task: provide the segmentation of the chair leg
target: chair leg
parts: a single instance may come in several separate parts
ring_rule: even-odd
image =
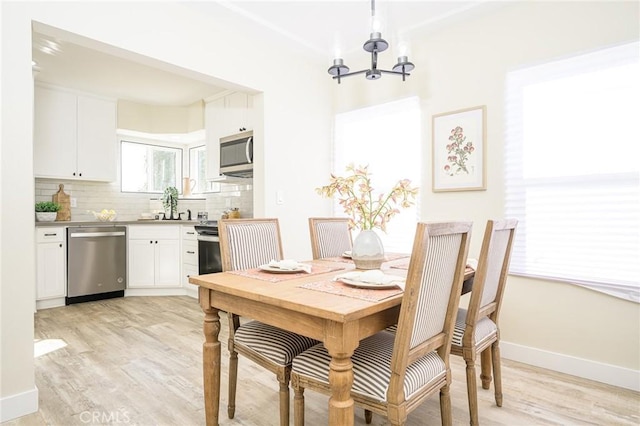
[[[470,420],[470,424],[473,426],[479,425],[478,415],[477,396],[476,378],[475,359],[465,359],[466,363],[466,370],[467,388],[469,408]]]
[[[289,426],[289,408],[290,410],[289,401],[290,396],[289,389],[290,373],[290,369],[283,371],[283,374],[278,374],[277,377],[279,384],[279,391],[280,413],[280,426]]]
[[[491,375],[491,352],[490,348],[486,348],[481,354],[481,374],[480,376],[482,384],[482,389],[489,389],[492,378]]]
[[[366,409],[364,410],[365,420],[366,424],[371,424],[372,420],[372,411],[370,410]]]
[[[452,426],[452,413],[451,402],[450,389],[448,384],[440,389],[440,402],[441,418],[441,422],[442,426]]]
[[[502,392],[501,369],[501,362],[499,344],[499,340],[495,341],[491,347],[494,378],[495,397],[496,403],[498,407],[502,407],[503,397]]]
[[[229,419],[233,419],[235,414],[236,398],[236,391],[238,368],[238,354],[234,351],[230,351],[229,364],[229,375],[228,398],[228,415]]]
[[[294,387],[294,426],[304,426],[304,388],[300,387]]]

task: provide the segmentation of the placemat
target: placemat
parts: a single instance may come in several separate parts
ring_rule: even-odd
[[[299,278],[305,276],[321,274],[329,272],[341,270],[346,268],[338,266],[322,266],[312,265],[310,274],[304,271],[295,273],[277,273],[265,272],[258,268],[251,268],[253,269],[227,271],[231,273],[249,278],[257,279],[274,283]]]
[[[398,259],[405,258],[409,258],[411,254],[401,253],[385,253],[385,258],[384,262],[390,262]],[[336,262],[353,263],[353,261],[351,258],[340,256],[336,256],[338,257],[322,258],[321,260]]]
[[[353,287],[338,281],[326,280],[320,281],[300,285],[299,287],[312,290],[335,294],[364,300],[366,301],[377,302],[403,293],[403,290],[399,288],[383,289],[369,289]]]
[[[405,261],[402,261],[390,266],[390,268],[400,269],[404,270],[408,270],[410,259],[406,259]],[[474,267],[473,269],[470,265],[466,265],[465,274],[465,275],[469,273],[474,272]]]

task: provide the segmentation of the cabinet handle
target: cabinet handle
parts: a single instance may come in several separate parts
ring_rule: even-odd
[[[55,236],[58,234],[56,233],[45,233],[44,236]]]
[[[159,243],[157,242],[159,241],[155,241],[155,244]]]
[[[193,251],[187,251],[188,254],[195,254],[195,252]]]
[[[194,232],[189,232],[188,230],[187,234],[189,235],[193,235],[196,233]]]
[[[76,176],[76,172],[73,172],[73,176]]]
[[[153,244],[153,241],[150,241],[150,244]]]
[[[62,248],[63,246],[62,242],[61,244],[60,242],[59,247]]]
[[[79,173],[80,178],[82,175],[82,173]]]

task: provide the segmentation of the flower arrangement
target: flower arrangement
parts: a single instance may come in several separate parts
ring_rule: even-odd
[[[444,166],[444,169],[447,174],[451,176],[462,172],[469,174],[466,163],[470,155],[475,149],[472,141],[466,141],[466,137],[463,133],[463,127],[457,126],[451,130],[451,133],[448,139],[451,142],[446,147],[448,155],[447,159],[449,163]]]
[[[315,189],[321,196],[333,197],[336,193],[340,195],[339,203],[350,217],[350,229],[358,228],[364,230],[379,228],[386,233],[386,225],[392,217],[400,212],[399,207],[406,208],[415,204],[418,188],[411,186],[411,181],[407,179],[399,180],[387,195],[383,194],[374,195],[374,189],[372,185],[368,165],[355,167],[352,163],[346,167],[346,171],[352,173],[348,176],[344,177],[331,174],[329,185]]]

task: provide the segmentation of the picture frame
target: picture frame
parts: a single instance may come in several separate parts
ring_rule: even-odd
[[[483,105],[454,111],[436,114],[432,116],[432,192],[486,190],[485,161],[486,117],[486,106]]]

